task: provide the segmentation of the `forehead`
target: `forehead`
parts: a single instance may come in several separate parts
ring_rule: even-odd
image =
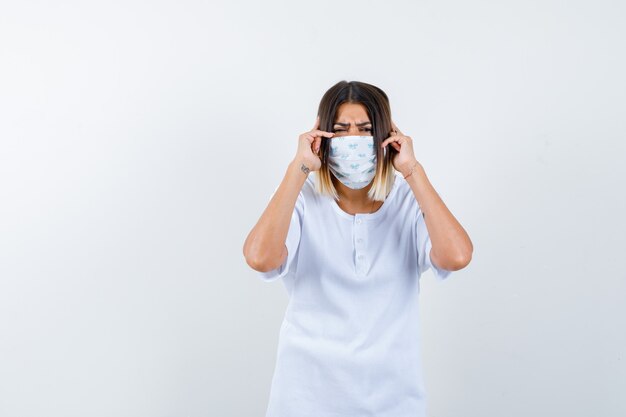
[[[357,123],[361,123],[370,121],[366,109],[362,104],[354,103],[342,103],[337,110],[336,117],[334,123],[348,123],[352,122]]]

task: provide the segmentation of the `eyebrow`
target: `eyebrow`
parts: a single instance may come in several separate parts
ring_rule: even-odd
[[[358,123],[357,122],[356,126],[363,126],[369,124],[371,124],[371,122],[367,121],[366,122]],[[351,125],[349,124],[351,123],[334,123],[334,125],[347,126]]]

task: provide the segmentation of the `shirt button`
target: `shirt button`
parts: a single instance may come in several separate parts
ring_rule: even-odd
[[[358,243],[362,243],[363,241],[363,239],[362,238],[358,238],[357,241]]]
[[[364,259],[364,255],[358,255],[358,259],[362,259],[360,260]]]
[[[362,223],[361,222],[361,219],[357,219],[356,222],[358,224]]]

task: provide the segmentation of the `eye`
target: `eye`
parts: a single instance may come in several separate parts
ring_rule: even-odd
[[[333,132],[346,131],[343,129],[333,129]],[[373,130],[370,128],[363,128],[363,130],[370,132]]]

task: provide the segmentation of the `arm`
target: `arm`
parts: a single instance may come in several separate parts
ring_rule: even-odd
[[[250,267],[260,272],[265,272],[275,269],[284,263],[288,255],[285,243],[289,229],[290,222],[298,196],[308,175],[301,169],[302,159],[296,157],[288,166],[284,177],[260,218],[248,235],[244,243],[243,252],[246,261]]]
[[[453,271],[461,269],[468,265],[471,260],[473,249],[473,245],[468,235],[464,229],[448,209],[428,179],[422,165],[415,160],[406,166],[410,167],[416,165],[412,174],[406,178],[422,211],[432,244],[432,249],[429,255],[432,262],[443,269]],[[403,176],[407,175],[410,169],[403,169]]]

